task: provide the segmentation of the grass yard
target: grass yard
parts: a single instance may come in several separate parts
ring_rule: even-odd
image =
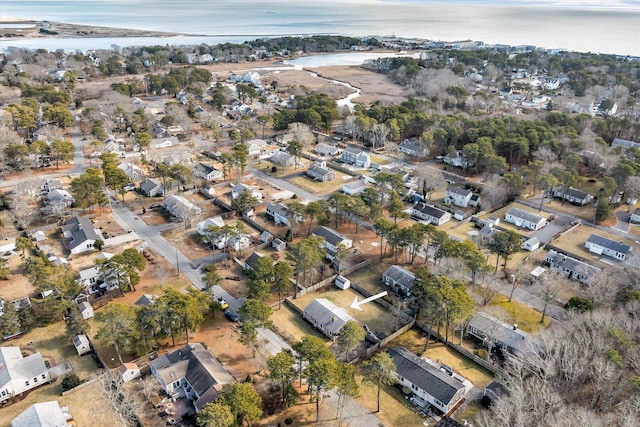
[[[601,257],[589,251],[585,248],[585,243],[589,236],[594,233],[606,238],[616,241],[621,241],[633,247],[635,246],[635,241],[623,238],[617,235],[607,233],[605,231],[584,226],[578,226],[565,235],[560,237],[552,242],[553,245],[561,249],[582,257],[597,260]]]
[[[325,337],[316,330],[307,322],[302,318],[303,317],[287,304],[283,303],[280,309],[274,308],[271,318],[273,322],[273,329],[290,344],[300,340],[305,336],[310,335],[325,339]]]
[[[462,223],[455,220],[453,220],[448,223],[438,228],[446,232],[449,236],[453,236],[462,240],[472,240],[472,235],[479,232],[479,229],[476,228],[474,223],[470,221]]]
[[[52,366],[59,364],[63,361],[67,361],[71,364],[73,371],[81,380],[85,380],[92,376],[98,367],[91,356],[78,356],[71,340],[65,335],[65,324],[62,322],[57,322],[42,328],[37,328],[26,334],[18,338],[5,343],[5,345],[23,348],[29,348],[41,353],[45,359],[52,357],[55,361]]]
[[[386,269],[393,264],[392,258],[386,258],[380,261],[378,256],[376,260],[369,265],[347,276],[349,280],[370,292],[375,293],[379,292],[385,288],[381,281],[382,275]]]
[[[372,163],[376,163],[379,165],[385,165],[389,163],[390,162],[386,159],[380,156],[373,154],[371,154],[370,157]]]
[[[488,219],[491,215],[501,219],[500,220],[500,226],[507,229],[511,229],[517,232],[522,235],[528,235],[532,231],[521,227],[518,227],[505,221],[504,219],[507,211],[512,208],[516,208],[521,210],[535,215],[539,215],[543,217],[548,219],[549,214],[544,212],[538,212],[537,210],[527,206],[515,202],[505,206],[500,209],[490,213],[487,213],[480,218],[484,219]]]
[[[449,366],[455,371],[472,382],[476,387],[483,388],[493,380],[493,374],[444,344],[431,340],[424,356]],[[421,331],[414,327],[392,341],[388,346],[402,346],[417,354],[423,352],[426,340]]]
[[[289,182],[298,186],[307,191],[320,195],[326,195],[342,189],[343,184],[346,182],[345,179],[346,174],[335,170],[332,170],[336,173],[336,178],[327,182],[322,182],[316,181],[309,177],[305,176],[298,176],[290,179]]]
[[[551,322],[550,316],[546,316],[543,324],[540,321],[542,314],[536,310],[516,301],[508,302],[508,297],[499,293],[484,310],[490,313],[493,311],[498,311],[497,316],[495,316],[504,322],[511,324],[517,323],[519,329],[529,333],[536,334],[540,332],[548,326]]]
[[[390,333],[394,323],[393,315],[381,306],[373,302],[368,303],[362,306],[362,311],[356,310],[349,307],[356,296],[360,300],[364,299],[365,297],[352,289],[343,290],[337,289],[321,293],[315,293],[304,295],[292,301],[296,306],[302,309],[312,301],[317,298],[325,298],[329,300],[337,306],[345,309],[348,314],[362,323],[367,325],[373,332],[381,332]]]

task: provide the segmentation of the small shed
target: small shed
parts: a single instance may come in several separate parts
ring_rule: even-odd
[[[538,249],[540,245],[540,240],[536,237],[532,237],[524,242],[522,248],[528,251],[532,252]]]
[[[350,288],[350,280],[344,277],[345,276],[338,275],[335,280],[335,285],[339,288],[343,290]]]
[[[73,343],[78,355],[82,355],[87,353],[91,351],[91,345],[87,336],[82,334],[83,335],[77,335],[77,336],[73,338]]]
[[[537,267],[531,271],[530,275],[535,279],[539,279],[546,271],[546,269],[540,266]]]
[[[265,243],[267,243],[273,241],[273,235],[267,231],[263,231],[261,235],[261,241]]]
[[[272,247],[278,251],[279,252],[286,250],[287,244],[284,240],[277,238],[272,241]]]
[[[40,230],[39,230],[34,233],[34,238],[36,242],[40,242],[46,240],[46,236],[44,232]]]
[[[118,373],[123,382],[128,382],[132,380],[141,376],[141,372],[139,367],[134,363],[122,363],[118,369]]]
[[[94,312],[92,307],[90,303],[86,301],[84,301],[78,304],[78,308],[84,320],[86,320],[90,319],[94,316]]]
[[[461,210],[455,210],[453,215],[454,219],[458,220],[459,221],[463,221],[465,218],[465,212]]]

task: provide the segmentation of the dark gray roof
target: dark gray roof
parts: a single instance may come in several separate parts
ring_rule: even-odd
[[[356,147],[346,147],[343,151],[343,152],[350,153],[356,155],[358,155],[364,152],[364,150],[360,148]]]
[[[398,283],[410,290],[413,286],[415,281],[415,277],[414,273],[410,271],[403,267],[396,265],[391,265],[382,275],[388,277]]]
[[[161,184],[157,181],[153,179],[149,178],[147,178],[139,184],[140,189],[145,193],[147,194],[154,189],[161,186]]]
[[[463,425],[458,422],[454,419],[447,416],[446,416],[442,418],[433,426],[436,427],[463,427]]]
[[[640,216],[640,208],[636,208],[633,213],[633,215],[638,216]]]
[[[557,252],[551,249],[547,254],[546,258],[547,262],[551,263],[556,264],[563,268],[582,275],[590,276],[601,270],[596,267],[590,265],[579,260],[565,255]]]
[[[410,138],[403,141],[399,144],[399,148],[401,148],[412,151],[419,152],[424,150],[424,145],[421,144],[417,139],[418,138]]]
[[[162,377],[165,384],[168,384],[181,378],[186,378],[198,395],[202,397],[208,392],[210,388],[216,385],[230,383],[234,381],[231,375],[211,352],[207,350],[199,343],[185,345],[182,348],[166,354],[150,362],[150,366]]]
[[[318,176],[319,177],[323,177],[332,173],[331,169],[321,167],[317,165],[311,165],[307,171],[307,175],[314,177]]]
[[[519,354],[524,355],[529,355],[533,352],[537,352],[539,348],[537,341],[531,338],[529,334],[513,326],[501,321],[485,313],[481,312],[474,315],[469,322],[467,329],[474,328],[482,334],[489,338],[499,341],[514,350]]]
[[[334,230],[328,227],[324,226],[320,226],[314,230],[312,234],[324,237],[327,242],[335,246],[342,242],[346,237],[340,234]]]
[[[284,205],[280,203],[267,203],[266,209],[270,211],[278,214],[284,217],[288,217],[288,208]]]
[[[85,217],[80,217],[76,216],[67,221],[61,228],[63,232],[71,232],[71,239],[66,244],[67,248],[71,250],[83,244],[89,240],[102,240],[102,238],[96,231],[89,219]]]
[[[335,155],[339,150],[340,149],[336,146],[331,145],[324,143],[318,143],[313,150],[319,154],[324,154]]]
[[[305,316],[314,320],[327,332],[334,334],[338,332],[346,322],[351,320],[355,321],[355,319],[348,314],[346,312],[343,308],[336,306],[328,300],[323,298],[317,298],[308,304],[304,309]]]
[[[197,170],[204,173],[206,175],[214,171],[217,171],[217,169],[212,166],[208,165],[204,163],[198,163],[195,168]]]
[[[464,197],[466,197],[473,192],[470,191],[470,190],[455,186],[450,186],[447,188],[447,192],[448,192],[460,195]]]
[[[540,220],[544,219],[543,217],[523,210],[517,208],[511,207],[507,212],[507,214],[523,219],[532,223],[536,223],[540,222]]]
[[[396,366],[396,372],[444,404],[449,405],[456,393],[461,389],[465,388],[464,384],[450,376],[404,348],[400,347],[393,347],[387,351],[392,358]]]
[[[587,199],[590,195],[591,194],[579,190],[574,188],[570,188],[564,193],[568,196],[572,196],[577,199],[582,200]]]
[[[430,205],[428,205],[424,203],[417,203],[414,207],[414,209],[423,213],[426,215],[439,219],[447,213],[446,211],[442,210]]]
[[[253,268],[256,263],[263,255],[260,254],[256,252],[253,252],[245,261],[245,266],[252,268]]]
[[[623,243],[612,240],[596,234],[591,234],[587,240],[589,242],[626,255],[631,251],[631,247]]]

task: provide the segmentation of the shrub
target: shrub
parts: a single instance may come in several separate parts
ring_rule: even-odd
[[[577,296],[572,297],[565,303],[564,308],[568,310],[570,309],[574,309],[581,312],[589,311],[593,309],[593,305],[591,301],[585,298]]]
[[[68,373],[62,381],[62,388],[63,392],[66,391],[70,390],[78,386],[81,382],[78,376],[74,373]]]
[[[488,354],[487,350],[483,349],[479,349],[475,352],[473,352],[479,357],[485,360],[488,358]]]

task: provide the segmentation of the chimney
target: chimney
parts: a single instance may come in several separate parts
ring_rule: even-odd
[[[332,323],[335,323],[337,319],[336,315],[335,317],[334,315],[332,318]]]
[[[518,325],[517,324],[513,324],[513,329],[514,331],[517,330]]]

